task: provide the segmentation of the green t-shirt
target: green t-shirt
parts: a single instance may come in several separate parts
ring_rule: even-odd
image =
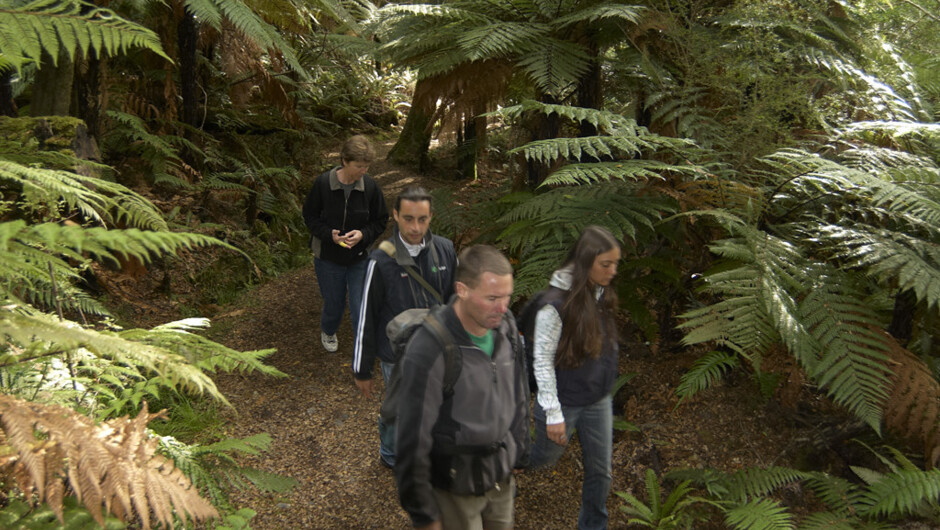
[[[484,336],[479,337],[468,332],[467,333],[473,343],[484,352],[487,356],[492,357],[494,349],[494,335],[492,330],[488,330]]]

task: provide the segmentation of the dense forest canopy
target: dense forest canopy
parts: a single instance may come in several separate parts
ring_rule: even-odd
[[[602,224],[627,243],[619,284],[621,304],[644,339],[668,348],[700,348],[703,353],[675,391],[685,400],[735,370],[745,370],[771,395],[789,385],[807,385],[832,400],[879,438],[882,467],[847,476],[774,468],[727,476],[710,470],[676,470],[685,493],[695,487],[724,514],[729,527],[873,528],[906,517],[939,521],[940,371],[940,2],[934,0],[609,1],[459,0],[429,4],[340,0],[188,0],[152,1],[0,0],[0,299],[0,450],[0,517],[17,522],[45,502],[61,522],[87,516],[107,524],[213,520],[235,528],[248,516],[226,497],[226,480],[239,475],[262,488],[289,488],[289,481],[238,467],[234,453],[264,450],[265,437],[197,445],[193,437],[171,435],[175,409],[196,400],[224,400],[210,377],[217,370],[284,375],[262,362],[271,350],[236,352],[194,333],[208,323],[198,315],[150,329],[129,328],[94,288],[94,277],[106,268],[170,270],[178,261],[202,256],[212,304],[227,304],[239,289],[304,263],[306,237],[297,202],[313,175],[331,163],[315,154],[354,129],[398,137],[388,159],[439,175],[499,182],[468,203],[441,195],[435,229],[459,241],[494,243],[515,258],[517,296],[537,291],[584,225]],[[771,494],[792,481],[805,481],[818,494],[822,508],[799,521]],[[121,468],[129,491],[104,478],[108,468]],[[659,525],[637,500],[636,518]],[[158,423],[148,410],[168,409]]]

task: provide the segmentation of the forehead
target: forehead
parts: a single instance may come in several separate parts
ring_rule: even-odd
[[[425,216],[430,215],[430,205],[429,201],[419,201],[403,200],[400,202],[399,215],[420,216]]]
[[[595,258],[595,263],[605,262],[610,261],[619,261],[621,256],[621,252],[619,248],[614,248],[610,250],[597,255]]]
[[[512,275],[497,275],[491,272],[484,272],[477,283],[476,287],[471,289],[474,293],[483,296],[506,296],[512,294],[513,286],[513,282]]]

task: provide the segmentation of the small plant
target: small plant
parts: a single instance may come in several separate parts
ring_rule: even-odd
[[[634,496],[624,492],[616,492],[616,495],[625,500],[628,504],[619,508],[630,516],[627,523],[663,530],[692,528],[693,523],[702,519],[696,514],[692,508],[696,503],[705,501],[691,496],[692,490],[690,480],[686,480],[678,484],[663,501],[662,497],[662,491],[655,472],[650,469],[646,469],[646,486],[649,503],[645,503]]]

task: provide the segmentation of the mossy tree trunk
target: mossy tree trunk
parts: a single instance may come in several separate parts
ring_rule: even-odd
[[[30,115],[35,117],[42,116],[69,116],[72,99],[72,90],[74,75],[74,63],[70,60],[66,51],[62,48],[56,61],[47,52],[43,51],[32,89],[32,98],[30,106]]]
[[[398,140],[387,155],[387,160],[396,164],[424,171],[428,164],[428,151],[431,138],[432,126],[432,120],[437,107],[437,94],[434,89],[433,81],[425,78],[418,81],[416,85],[412,103],[407,116],[406,121]]]

